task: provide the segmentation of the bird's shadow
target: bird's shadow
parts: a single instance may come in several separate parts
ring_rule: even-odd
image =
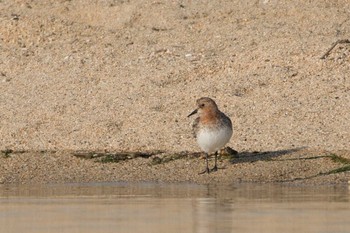
[[[298,148],[288,149],[272,151],[258,151],[248,152],[250,151],[239,152],[230,158],[230,162],[234,164],[241,163],[253,163],[259,161],[268,161],[272,160],[272,159],[276,161],[276,158],[281,157],[281,156],[293,153],[300,151],[306,148],[307,147],[300,147]],[[286,159],[283,159],[283,161],[288,160],[298,160],[298,158],[290,158]],[[312,159],[311,156],[310,158],[306,158],[308,159]]]

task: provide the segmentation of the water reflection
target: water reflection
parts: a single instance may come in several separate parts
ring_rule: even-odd
[[[136,184],[122,183],[92,183],[90,184],[77,184],[34,186],[0,186],[0,232],[105,232],[235,232],[347,232],[350,226],[347,220],[350,216],[349,195],[347,187],[320,186],[316,187],[251,184],[240,184],[229,186],[223,186],[183,184],[172,185],[168,184],[140,183]]]

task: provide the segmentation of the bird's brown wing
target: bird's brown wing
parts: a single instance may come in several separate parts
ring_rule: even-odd
[[[232,123],[230,118],[222,112],[220,112],[221,117],[220,118],[222,122],[219,123],[227,125],[232,129]]]

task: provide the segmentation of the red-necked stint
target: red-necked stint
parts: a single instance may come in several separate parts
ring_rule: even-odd
[[[217,157],[218,151],[224,147],[229,141],[231,137],[233,132],[232,127],[232,123],[229,117],[219,110],[217,105],[213,99],[206,97],[202,97],[196,101],[197,107],[188,117],[198,113],[198,116],[193,123],[193,132],[194,136],[197,140],[199,147],[205,152],[206,156],[206,170],[199,174],[208,173],[212,171],[217,171]],[[214,153],[215,151],[215,164],[213,168],[209,170],[208,162],[208,158],[209,154]]]

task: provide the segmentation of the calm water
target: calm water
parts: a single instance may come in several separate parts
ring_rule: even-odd
[[[14,232],[39,233],[43,232],[58,233],[78,233],[139,232],[177,232],[221,232],[267,232],[271,233],[308,232],[318,232],[333,233],[350,232],[350,199],[348,187],[331,187],[327,186],[317,187],[310,187],[252,184],[241,184],[229,186],[211,186],[187,184],[179,184],[175,185],[146,183],[137,184],[119,183],[95,183],[91,184],[79,184],[36,186],[0,186],[0,232],[9,233]]]

